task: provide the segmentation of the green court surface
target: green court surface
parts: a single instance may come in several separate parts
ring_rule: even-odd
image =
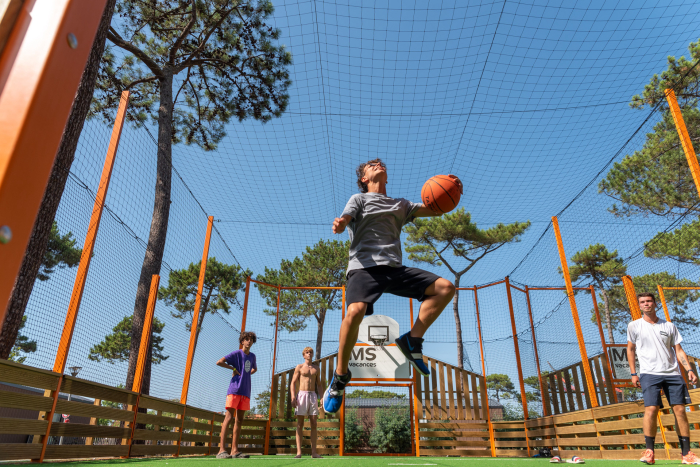
[[[353,456],[341,457],[335,456],[322,459],[312,459],[306,456],[301,459],[295,459],[290,456],[252,456],[248,459],[217,459],[213,456],[206,457],[127,459],[95,460],[89,460],[77,462],[43,463],[49,465],[93,467],[104,467],[116,465],[139,467],[241,467],[245,464],[249,467],[285,467],[292,466],[337,467],[382,467],[428,466],[445,467],[467,466],[472,467],[532,467],[549,465],[549,459],[543,458],[486,458],[394,457],[357,457]],[[604,460],[595,459],[587,460],[585,464],[597,467],[625,467],[640,466],[639,460]],[[681,460],[664,460],[657,460],[657,465],[681,465]]]

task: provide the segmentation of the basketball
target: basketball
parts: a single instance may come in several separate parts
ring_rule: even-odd
[[[425,206],[438,213],[443,214],[452,211],[459,203],[462,193],[462,188],[457,181],[457,177],[450,175],[437,175],[426,181],[421,191],[421,198]]]

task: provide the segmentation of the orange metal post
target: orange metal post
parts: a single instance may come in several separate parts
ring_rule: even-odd
[[[512,328],[512,334],[514,341],[514,347],[520,383],[521,393],[521,397],[525,420],[529,419],[524,382],[524,377],[522,369],[517,332],[514,316],[512,297],[510,287],[509,279],[507,276],[505,280],[510,317]]]
[[[180,403],[185,404],[187,403],[188,392],[192,366],[195,350],[198,332],[198,326],[201,302],[202,295],[207,263],[213,222],[213,216],[209,216],[207,226],[205,240],[199,274],[197,293],[195,299],[189,344],[185,373],[184,375]]]
[[[631,276],[627,275],[622,277],[622,279],[628,304],[630,308],[630,312],[633,319],[638,319],[642,318],[635,289]]]
[[[568,297],[582,361],[582,365],[584,372],[592,406],[597,407],[599,406],[596,389],[588,358],[579,318],[572,284],[568,267],[568,262],[566,257],[558,222],[558,218],[556,216],[552,218],[552,223],[557,245]]]
[[[415,418],[415,421],[411,420],[414,424],[415,434],[414,433],[415,445],[415,456],[420,458],[420,447],[419,424],[420,415],[419,412],[419,404],[420,406],[418,395],[416,391],[412,391],[413,397],[413,407],[412,414]],[[411,329],[414,323],[414,316],[412,299],[409,298],[410,317]],[[415,371],[413,371],[412,377],[414,385],[418,383],[416,383],[417,376]]]
[[[345,397],[343,400],[339,413],[339,430],[340,434],[339,439],[339,456],[345,456],[344,449],[344,437],[345,415]]]
[[[62,384],[64,377],[65,376],[61,375],[57,383],[57,387],[52,396],[53,396],[52,408],[46,415],[46,420],[48,421],[45,434],[42,440],[42,447],[39,459],[38,460],[39,463],[43,463],[44,458],[51,428],[56,408],[57,402]],[[33,458],[32,461],[36,461]]]
[[[35,0],[23,2],[0,56],[0,265],[0,323],[4,322],[7,304],[22,261],[71,107],[107,0]]]
[[[274,378],[275,372],[277,353],[277,340],[278,336],[279,314],[281,294],[281,287],[277,286],[278,291],[277,304],[276,318],[275,322],[274,345],[272,363],[272,375],[271,380],[272,384],[276,383]],[[266,426],[265,440],[264,451],[264,455],[268,455],[269,451],[270,436],[272,413],[271,406],[272,408],[272,398],[270,398],[269,416]],[[270,391],[271,397],[274,392],[271,386]]]
[[[610,363],[610,359],[608,351],[608,344],[607,344],[602,326],[602,324],[595,294],[595,290],[593,285],[590,285],[590,291],[595,313],[596,315],[596,319],[601,339],[601,343],[604,351],[605,359],[607,363],[609,371],[611,378],[614,378],[614,374]]]
[[[666,300],[665,301],[665,296],[663,288],[661,285],[657,285],[657,289],[659,294],[660,301],[662,302],[662,305],[666,321],[671,322]]]
[[[510,285],[508,276],[506,276],[505,281],[512,328],[512,334],[513,336],[515,353],[521,391],[521,399],[523,408],[524,420],[529,420],[527,401],[524,382],[524,377],[522,369],[516,326],[514,318],[514,313]],[[527,437],[527,429],[525,426],[525,437],[527,446],[528,456],[530,456],[530,452],[529,441]]]
[[[530,297],[529,293],[528,286],[525,286],[525,292],[528,309],[529,320],[532,332],[533,343],[534,353],[536,364],[541,395],[543,403],[543,412],[544,416],[549,416],[548,409],[549,409],[544,402],[544,388],[542,380],[538,352],[537,348],[536,337],[532,315]]]
[[[251,285],[251,281],[250,277],[246,277],[246,287],[244,299],[243,313],[242,316],[241,333],[244,333],[246,328],[247,312],[248,307],[249,295]],[[238,349],[242,349],[242,344],[240,344]]]
[[[700,164],[699,164],[680,109],[673,89],[666,89],[665,93],[674,122],[677,129],[682,146],[684,152],[698,193],[700,194]]]
[[[485,361],[481,328],[480,321],[479,307],[478,302],[477,288],[475,285],[474,290],[474,294],[476,314],[477,319],[479,340],[482,371],[485,384],[487,375],[486,372]],[[486,417],[488,424],[491,452],[491,457],[496,457],[495,440],[492,422],[490,416],[489,404],[488,401],[482,401],[482,406],[486,411]]]
[[[153,275],[149,292],[149,296],[140,344],[135,377],[132,387],[132,391],[138,393],[136,403],[133,408],[134,416],[131,426],[127,458],[130,457],[131,450],[138,412],[143,380],[143,375],[145,368],[152,331],[152,324],[157,297],[160,277],[159,275]]]
[[[129,91],[123,91],[106,157],[85,240],[75,280],[53,369],[54,372],[63,373],[65,366],[80,306],[90,264],[109,186],[111,176],[122,130],[125,120],[129,97]]]

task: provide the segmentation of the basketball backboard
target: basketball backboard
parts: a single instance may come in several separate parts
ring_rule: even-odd
[[[372,315],[364,318],[358,333],[358,342],[354,348],[349,361],[349,367],[353,374],[353,381],[369,380],[384,381],[396,381],[410,378],[410,366],[405,357],[394,343],[400,334],[399,324],[393,319],[387,316],[379,315]],[[381,342],[381,345],[374,345]]]

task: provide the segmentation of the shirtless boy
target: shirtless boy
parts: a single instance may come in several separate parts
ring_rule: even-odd
[[[318,399],[320,388],[320,374],[319,367],[312,363],[314,350],[310,347],[305,347],[302,352],[304,360],[304,363],[297,365],[291,383],[290,393],[292,406],[295,407],[295,412],[297,419],[296,437],[297,453],[296,458],[302,458],[302,448],[301,448],[303,437],[304,419],[307,415],[310,421],[311,429],[311,444],[312,458],[322,458],[317,452],[317,418],[319,413],[318,404]],[[296,393],[296,385],[299,381],[299,394]]]

